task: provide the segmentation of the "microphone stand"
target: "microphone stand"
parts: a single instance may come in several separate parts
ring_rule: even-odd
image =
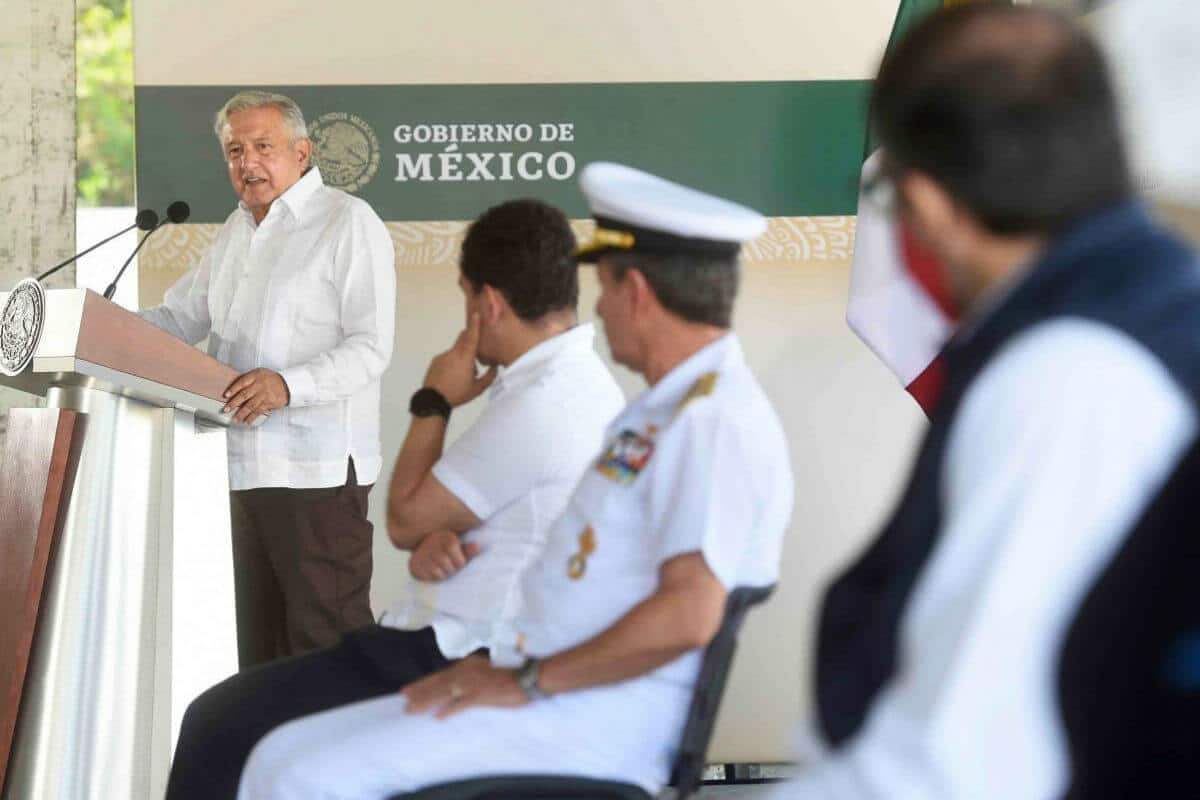
[[[162,227],[163,223],[159,223],[145,234],[123,264],[113,280],[104,291],[103,296],[106,300],[111,300],[117,288],[117,284],[124,272],[138,252],[145,243],[155,231]]]
[[[131,230],[138,227],[137,222],[120,231],[110,236],[56,265],[50,269],[36,277],[39,282],[48,277],[90,252]]]

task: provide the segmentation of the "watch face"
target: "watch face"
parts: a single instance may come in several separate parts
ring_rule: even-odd
[[[540,660],[531,658],[527,660],[523,666],[518,670],[517,677],[517,682],[531,699],[538,699],[544,696],[537,684],[540,673]]]
[[[449,418],[451,407],[442,395],[435,390],[427,387],[419,390],[414,394],[410,402],[410,413],[418,417],[428,417],[437,415]]]

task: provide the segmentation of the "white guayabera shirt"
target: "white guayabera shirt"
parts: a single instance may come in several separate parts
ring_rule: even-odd
[[[266,487],[314,488],[341,485],[346,479],[348,458],[353,457],[359,484],[374,483],[380,471],[380,377],[390,361],[393,346],[395,295],[394,248],[382,220],[363,200],[325,185],[315,166],[275,201],[260,225],[243,204],[227,218],[214,242],[196,266],[167,291],[162,305],[140,312],[151,323],[194,345],[208,337],[207,353],[242,373],[260,367],[280,372],[290,389],[290,405],[275,411],[258,427],[234,426],[228,432],[230,488],[236,490]]]

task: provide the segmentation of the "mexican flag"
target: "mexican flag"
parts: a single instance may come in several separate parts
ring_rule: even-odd
[[[847,314],[848,325],[890,369],[928,415],[941,388],[942,372],[939,354],[953,331],[958,315],[946,287],[940,265],[912,236],[860,193]],[[889,51],[921,17],[942,7],[962,4],[965,0],[901,0],[887,47]],[[878,166],[881,155],[868,128],[863,174],[866,179]]]

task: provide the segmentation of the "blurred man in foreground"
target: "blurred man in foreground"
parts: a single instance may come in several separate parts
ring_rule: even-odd
[[[934,14],[887,57],[872,98],[887,162],[876,192],[939,258],[964,318],[946,351],[947,377],[906,493],[878,539],[828,588],[820,621],[816,691],[819,732],[829,748],[781,798],[937,798],[1166,797],[1194,784],[1194,765],[1200,762],[1200,547],[1195,536],[1200,458],[1196,422],[1200,400],[1200,271],[1193,253],[1154,224],[1132,194],[1110,81],[1097,47],[1075,24],[1042,10],[985,3]]]

